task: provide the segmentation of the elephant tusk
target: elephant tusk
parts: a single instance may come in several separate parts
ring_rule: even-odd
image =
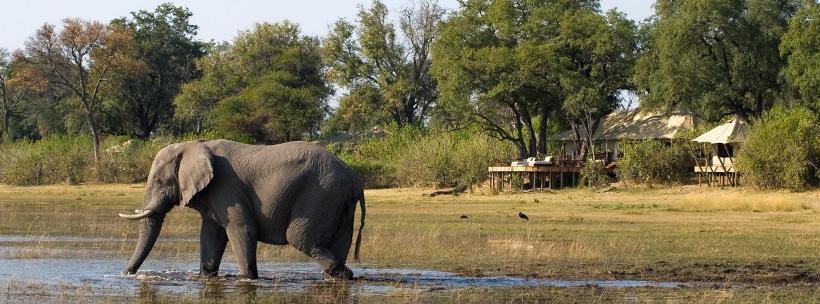
[[[124,214],[120,213],[119,216],[123,218],[135,220],[142,219],[151,215],[153,212],[152,210],[148,209],[149,210],[145,210],[140,213],[131,215],[127,214]]]

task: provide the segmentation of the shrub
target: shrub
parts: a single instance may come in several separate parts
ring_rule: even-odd
[[[65,182],[71,184],[83,182],[95,175],[90,165],[94,162],[90,136],[54,135],[35,142],[23,141],[4,144],[0,150],[3,157],[0,161],[0,170],[2,170],[3,182],[19,185],[39,185]]]
[[[352,142],[341,146],[328,147],[333,151],[354,170],[368,188],[402,185],[409,186],[453,186],[457,184],[473,185],[481,182],[487,177],[487,166],[501,160],[506,161],[514,157],[510,145],[481,134],[477,131],[467,130],[456,132],[429,132],[415,128],[390,128],[384,136]]]
[[[104,151],[100,161],[98,178],[100,182],[115,183],[129,183],[142,182],[146,180],[155,155],[161,149],[165,146],[175,141],[173,138],[161,138],[150,140],[131,139],[120,137],[112,137],[107,139],[103,146],[107,147]]]
[[[763,115],[760,119],[753,121],[751,129],[751,134],[740,150],[737,159],[737,167],[742,173],[742,181],[761,189],[772,189],[785,188],[794,191],[800,191],[819,178],[817,167],[820,161],[820,122],[816,114],[805,108],[792,108],[776,107]]]
[[[488,165],[500,161],[506,161],[514,157],[513,150],[510,145],[476,132],[468,131],[431,134],[423,138],[409,149],[400,161],[397,179],[401,185],[422,186],[454,186],[458,184],[471,185],[483,182],[486,178]]]
[[[16,185],[37,185],[61,183],[73,184],[91,181],[114,183],[132,183],[145,181],[156,153],[162,148],[170,143],[196,139],[202,136],[168,137],[160,137],[149,140],[130,139],[126,137],[114,136],[103,139],[100,161],[95,166],[91,138],[85,135],[55,135],[36,141],[27,141],[7,142],[0,145],[0,181]]]
[[[619,159],[618,166],[616,173],[619,179],[638,183],[651,187],[653,183],[664,183],[680,181],[689,170],[685,165],[690,162],[691,157],[686,151],[683,143],[674,142],[667,144],[654,140],[641,140],[639,141],[623,141],[619,143],[619,149],[623,152],[623,156]]]
[[[377,134],[369,138],[359,138],[339,146],[327,147],[335,153],[355,171],[366,187],[371,188],[387,187],[397,185],[396,175],[399,161],[406,152],[409,146],[419,141],[426,134],[423,130],[411,127],[399,128],[392,126],[382,134]]]
[[[607,186],[609,184],[610,180],[602,163],[594,162],[587,162],[581,169],[579,173],[580,177],[580,185],[593,188],[599,188]]]

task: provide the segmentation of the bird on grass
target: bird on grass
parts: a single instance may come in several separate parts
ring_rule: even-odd
[[[461,215],[460,218],[462,219],[466,219],[469,217],[465,215]]]
[[[528,221],[529,219],[529,217],[525,214],[519,211],[518,216],[520,218],[525,221]]]

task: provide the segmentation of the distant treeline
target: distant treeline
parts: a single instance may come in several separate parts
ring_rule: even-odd
[[[651,111],[676,110],[692,111],[707,121],[717,121],[734,114],[753,121],[775,106],[805,109],[816,116],[820,107],[820,57],[817,52],[820,33],[820,7],[814,0],[772,0],[656,1],[654,17],[636,23],[617,10],[602,11],[599,1],[514,1],[464,0],[456,10],[448,12],[431,0],[419,0],[392,14],[380,0],[361,7],[355,20],[339,19],[322,38],[304,35],[298,25],[287,21],[262,22],[238,34],[232,42],[206,42],[195,39],[198,27],[190,22],[193,11],[168,3],[106,22],[66,18],[60,26],[45,24],[17,51],[0,50],[0,89],[3,140],[54,138],[62,134],[84,134],[96,164],[108,162],[101,140],[111,136],[145,139],[153,137],[198,134],[266,144],[321,137],[345,132],[361,134],[375,127],[430,130],[434,133],[456,130],[472,130],[508,143],[518,157],[548,155],[549,137],[565,127],[574,130],[584,158],[602,117],[630,103],[622,98],[630,93],[640,96],[640,107]]]

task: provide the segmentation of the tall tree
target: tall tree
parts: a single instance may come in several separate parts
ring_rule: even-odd
[[[45,91],[47,84],[46,79],[42,78],[30,66],[19,53],[12,57],[7,50],[0,48],[0,99],[2,102],[2,137],[8,139],[12,138],[11,129],[11,117],[19,113],[22,109],[24,102],[33,98],[39,93]]]
[[[656,1],[656,19],[648,25],[652,27],[646,47],[637,64],[634,79],[640,88],[642,106],[652,108],[680,108],[702,113],[709,119],[717,119],[726,115],[735,114],[745,117],[758,116],[771,106],[778,97],[782,84],[778,81],[780,72],[785,63],[778,50],[781,38],[786,31],[788,19],[795,13],[796,0],[688,0],[684,1]]]
[[[85,120],[93,139],[95,161],[99,162],[100,154],[100,136],[98,128],[98,116],[102,99],[102,92],[103,84],[110,72],[121,60],[119,51],[131,38],[129,32],[118,26],[107,26],[99,22],[69,18],[63,20],[62,30],[58,32],[54,25],[44,24],[26,43],[26,58],[35,64],[41,74],[47,78],[49,82],[63,87],[74,95],[77,99]]]
[[[332,93],[324,78],[318,38],[303,36],[298,25],[286,21],[276,24],[264,23],[256,24],[252,30],[240,34],[231,45],[218,47],[205,58],[199,61],[204,72],[203,78],[185,85],[180,95],[176,98],[177,114],[183,120],[200,119],[212,117],[206,124],[211,124],[215,130],[226,136],[262,143],[276,143],[300,139],[318,132],[319,125],[327,110],[326,99]],[[194,114],[198,111],[208,113],[207,117]]]
[[[131,13],[131,18],[121,18],[111,22],[127,28],[133,33],[133,44],[127,55],[130,60],[129,64],[120,65],[112,74],[108,83],[113,100],[112,106],[116,113],[116,117],[130,129],[129,133],[141,138],[147,138],[162,123],[169,123],[173,113],[173,98],[179,93],[182,84],[200,76],[196,66],[196,60],[205,54],[203,45],[194,39],[198,28],[189,21],[193,14],[186,8],[166,3],[158,6],[153,12],[143,10]]]
[[[464,119],[483,126],[492,136],[515,143],[521,157],[546,154],[550,120],[563,110],[564,118],[573,121],[585,118],[596,120],[608,111],[618,91],[627,87],[626,79],[630,69],[630,58],[634,57],[634,28],[621,14],[611,13],[606,16],[600,15],[597,1],[508,1],[475,0],[463,2],[458,12],[449,18],[433,51],[434,71],[441,93],[440,105],[456,120]]]
[[[350,92],[340,100],[338,113],[345,114],[331,119],[337,121],[347,119],[344,115],[349,115],[355,112],[349,109],[362,108],[382,111],[387,115],[374,115],[367,117],[350,117],[348,121],[337,122],[344,130],[358,127],[350,122],[359,121],[374,124],[380,122],[372,118],[388,117],[399,126],[423,124],[429,110],[435,103],[437,92],[435,83],[430,74],[431,62],[430,54],[433,42],[440,32],[439,25],[446,13],[435,1],[422,0],[401,11],[399,26],[388,21],[389,10],[381,1],[375,0],[370,8],[360,7],[356,24],[343,19],[337,21],[324,43],[323,54],[329,65],[328,76],[330,81]],[[371,126],[359,126],[358,128],[366,128]],[[373,104],[379,105],[374,109]]]
[[[780,45],[781,55],[787,58],[787,64],[784,73],[791,86],[797,90],[797,98],[816,111],[820,113],[820,4],[813,0],[805,0],[796,14],[789,22],[789,27]]]
[[[623,14],[613,10],[608,12],[603,16],[591,10],[578,10],[564,16],[561,25],[561,33],[556,40],[558,52],[569,61],[561,81],[565,99],[563,105],[564,115],[575,134],[577,142],[581,142],[579,154],[580,159],[586,159],[589,151],[594,144],[593,137],[603,117],[613,111],[620,104],[621,93],[626,90],[633,90],[634,86],[630,81],[637,54],[637,26]]]

